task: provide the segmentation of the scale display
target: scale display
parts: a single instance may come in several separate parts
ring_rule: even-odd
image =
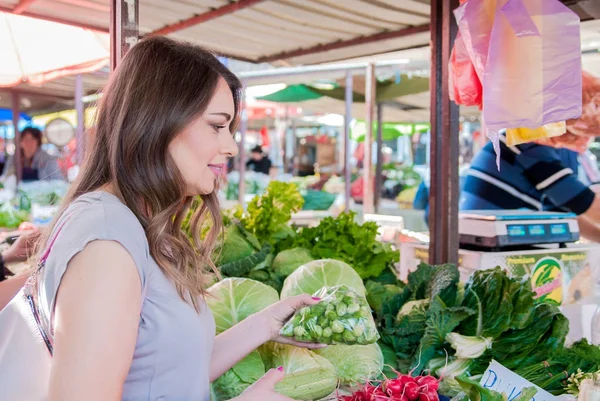
[[[487,248],[498,248],[516,246],[557,243],[567,243],[576,241],[580,238],[575,215],[567,213],[539,212],[516,210],[508,211],[473,211],[461,213],[459,219],[460,243],[464,244]]]

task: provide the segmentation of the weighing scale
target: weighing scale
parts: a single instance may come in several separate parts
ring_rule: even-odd
[[[528,210],[507,210],[495,211],[486,210],[482,211],[466,211],[459,214],[460,246],[480,249],[499,250],[515,247],[533,246],[543,244],[558,244],[563,247],[567,243],[579,241],[579,230],[575,214],[570,213],[536,212]]]
[[[545,295],[559,305],[571,323],[570,341],[585,337],[590,338],[591,330],[591,317],[600,302],[600,244],[579,243],[579,229],[575,214],[516,210],[506,211],[467,211],[459,213],[459,226],[460,244],[458,265],[462,281],[467,281],[474,272],[481,269],[489,269],[499,266],[513,276],[522,277],[533,277],[533,289],[539,297]],[[403,242],[400,246],[401,255],[399,275],[402,280],[406,280],[409,273],[417,269],[419,263],[429,263],[429,243],[424,242]],[[542,271],[551,270],[549,279],[538,280]]]

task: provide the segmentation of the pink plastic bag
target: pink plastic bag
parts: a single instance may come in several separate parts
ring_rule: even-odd
[[[484,130],[493,142],[499,154],[498,132],[505,128],[535,128],[551,123],[573,119],[580,116],[582,110],[581,87],[581,74],[572,72],[581,70],[580,35],[580,22],[577,15],[557,0],[470,0],[455,10],[455,14],[461,35],[483,87],[483,106],[482,119],[485,125]]]
[[[581,43],[579,17],[572,11],[557,0],[508,0],[501,6],[502,1],[498,0],[497,11],[490,39],[490,43],[484,77],[482,81],[485,92],[483,110],[488,130],[500,130],[504,128],[534,128],[579,117],[582,111]]]
[[[456,104],[466,106],[476,106],[482,109],[482,102],[483,90],[481,82],[472,62],[460,32],[458,32],[450,58],[449,67],[449,77],[450,97]]]

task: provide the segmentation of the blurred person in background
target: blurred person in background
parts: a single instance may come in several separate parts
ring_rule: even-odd
[[[42,132],[38,129],[33,127],[29,127],[24,129],[21,133],[20,149],[21,153],[21,161],[22,181],[52,180],[63,180],[64,178],[57,159],[45,152],[42,148]],[[14,155],[6,161],[1,179],[4,180],[10,176],[15,175],[15,170]]]
[[[257,145],[252,149],[251,154],[251,159],[245,164],[248,170],[263,174],[268,175],[272,164],[271,160],[264,154],[261,146]]]
[[[500,134],[500,170],[496,164],[496,155],[490,141],[474,158],[462,189],[459,205],[460,210],[503,210],[526,209],[538,211],[570,212],[577,215],[581,236],[591,241],[600,242],[600,197],[596,195],[595,179],[590,169],[592,164],[586,154],[589,145],[594,137],[600,135],[600,79],[583,72],[583,115],[578,119],[567,121],[567,132],[563,135],[539,140],[514,146],[507,146],[505,133]]]

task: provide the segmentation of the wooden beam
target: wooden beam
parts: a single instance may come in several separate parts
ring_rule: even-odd
[[[110,63],[111,71],[114,71],[117,66],[130,48],[134,46],[139,39],[139,0],[111,0],[110,7]]]
[[[108,33],[109,30],[105,27],[103,27],[81,23],[76,21],[63,19],[30,12],[24,11],[20,15],[47,21],[73,26],[90,30],[103,33]],[[13,8],[2,6],[0,6],[0,12],[10,13],[13,14]]]
[[[35,2],[35,0],[20,0],[20,2],[13,8],[12,13],[17,14],[21,14],[28,9],[33,2]]]
[[[22,178],[22,156],[20,146],[21,138],[21,134],[19,130],[18,124],[20,117],[20,98],[18,93],[13,92],[12,95],[13,129],[14,127],[14,143],[15,147],[13,161],[15,168],[17,183],[20,183]]]
[[[404,37],[420,33],[429,32],[430,26],[428,23],[423,25],[413,26],[393,31],[388,31],[382,32],[369,36],[363,36],[347,40],[343,40],[315,46],[308,48],[294,50],[266,56],[257,60],[258,63],[269,62],[318,53],[359,45],[371,43],[384,40]]]
[[[429,264],[457,263],[459,242],[458,221],[459,178],[458,173],[459,145],[459,107],[449,99],[449,61],[452,48],[458,29],[452,12],[459,5],[457,0],[431,0],[431,67],[430,90],[431,95],[430,170],[431,174],[429,199],[430,207],[429,221],[430,235]]]
[[[239,1],[232,2],[224,6],[213,9],[209,11],[178,22],[170,25],[165,26],[146,35],[148,36],[153,35],[167,35],[199,24],[222,16],[230,14],[248,7],[253,6],[264,1],[265,0],[237,0]]]

